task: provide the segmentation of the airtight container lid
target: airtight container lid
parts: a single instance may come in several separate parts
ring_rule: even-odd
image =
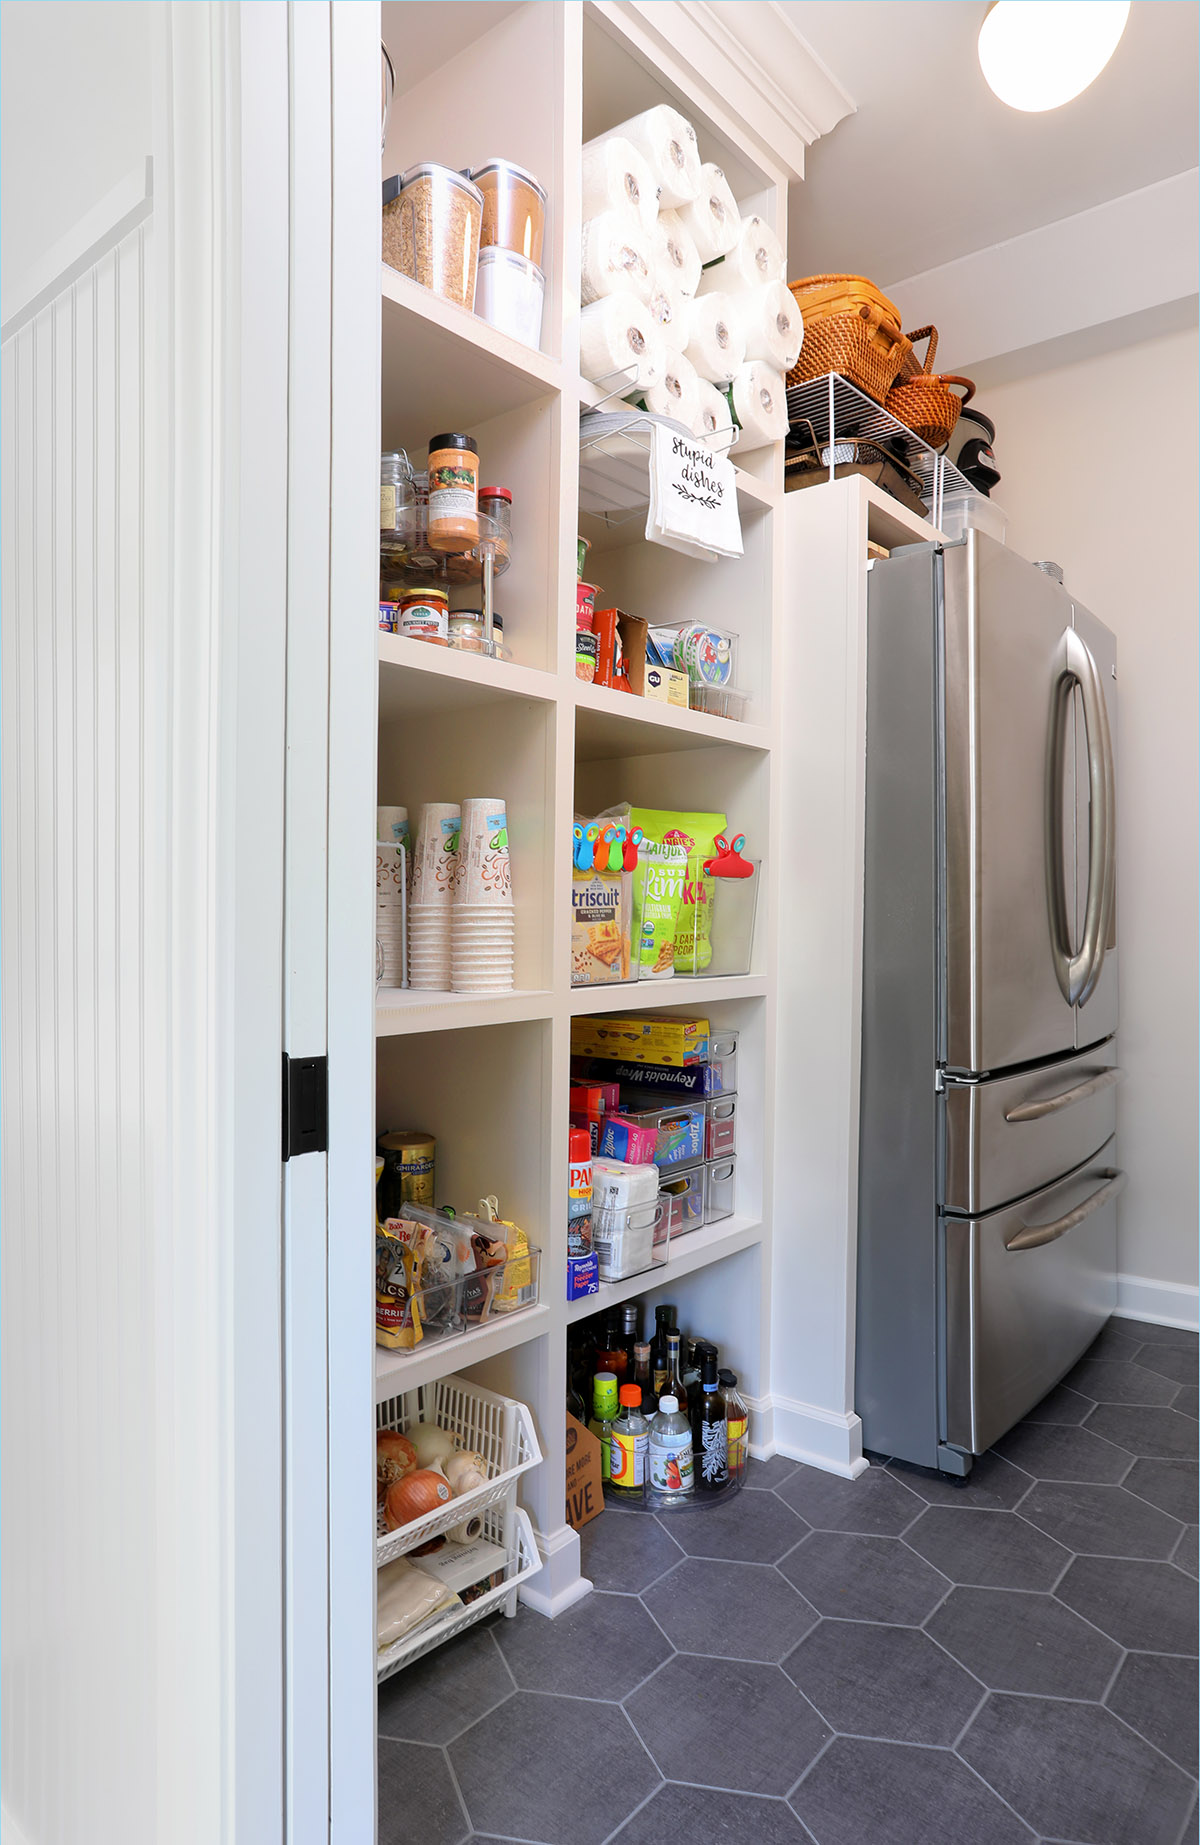
[[[430,178],[443,182],[468,195],[482,207],[482,194],[463,173],[436,163],[421,163],[410,168],[398,177],[399,183],[398,189],[403,190],[421,178]],[[387,198],[385,181],[385,203]]]
[[[502,177],[512,177],[518,179],[530,187],[545,204],[548,196],[546,189],[533,174],[510,161],[500,158],[492,158],[471,171],[470,178],[477,186],[480,179],[494,172]]]
[[[545,280],[544,273],[538,265],[521,253],[497,244],[482,246],[479,252],[478,263],[484,269],[493,266],[506,266],[519,270],[544,290]]]

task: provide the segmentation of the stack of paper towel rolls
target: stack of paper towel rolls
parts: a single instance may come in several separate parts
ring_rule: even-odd
[[[785,373],[797,362],[803,337],[801,314],[785,284],[785,252],[771,227],[757,214],[743,218],[722,169],[700,159],[696,133],[680,111],[661,103],[586,144],[582,163],[581,368],[586,379],[611,383],[643,408],[677,420],[720,451],[731,444],[744,451],[786,435]]]

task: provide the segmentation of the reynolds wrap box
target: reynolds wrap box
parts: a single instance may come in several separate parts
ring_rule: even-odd
[[[571,1049],[573,1056],[591,1057],[637,1064],[657,1064],[680,1068],[704,1061],[708,1054],[709,1026],[707,1019],[687,1019],[644,1013],[631,1016],[603,1016],[577,1017],[572,1022]]]

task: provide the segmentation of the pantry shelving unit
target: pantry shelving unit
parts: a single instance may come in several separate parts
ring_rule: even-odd
[[[778,778],[782,444],[735,457],[746,556],[708,565],[647,544],[639,516],[613,527],[579,517],[579,414],[607,395],[578,376],[579,149],[582,141],[657,101],[673,101],[696,125],[703,157],[723,166],[742,205],[785,233],[787,175],[715,89],[647,39],[638,9],[602,0],[582,6],[495,6],[493,26],[466,44],[449,29],[454,9],[384,2],[383,39],[398,47],[420,22],[410,83],[401,57],[382,174],[430,159],[460,168],[502,154],[538,174],[548,187],[544,353],[534,353],[385,268],[381,286],[381,447],[404,447],[420,467],[430,435],[459,427],[478,439],[482,477],[513,490],[513,560],[495,595],[510,660],[493,662],[381,633],[378,644],[378,802],[405,805],[493,792],[507,801],[517,927],[517,992],[492,997],[382,991],[376,998],[376,1128],[424,1127],[438,1138],[437,1199],[464,1211],[489,1192],[543,1250],[539,1304],[467,1335],[410,1353],[376,1352],[376,1402],[454,1371],[531,1406],[545,1460],[522,1479],[520,1497],[536,1532],[544,1567],[521,1591],[537,1609],[556,1614],[585,1591],[576,1536],[565,1523],[565,1382],[567,1325],[617,1300],[670,1295],[683,1319],[717,1336],[752,1403],[767,1392],[774,1155],[771,1097],[775,1051]],[[672,1241],[665,1267],[606,1286],[592,1299],[566,1302],[567,1096],[572,1018],[587,1013],[649,1009],[701,1014],[741,1032],[737,1214]],[[573,990],[570,981],[571,825],[576,808],[598,811],[622,797],[640,804],[724,812],[762,867],[751,973]],[[706,618],[739,632],[738,684],[751,694],[744,724],[677,709],[577,681],[574,657],[575,538],[582,530],[592,541],[587,573],[611,603],[664,622]]]

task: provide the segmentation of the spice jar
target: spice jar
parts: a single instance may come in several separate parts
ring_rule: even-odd
[[[382,260],[429,290],[473,310],[483,198],[479,190],[457,171],[435,164],[423,164],[383,182]]]
[[[547,192],[532,174],[508,161],[494,158],[471,173],[471,180],[482,196],[481,247],[497,246],[513,251],[537,265],[541,264]]]
[[[428,641],[444,646],[448,644],[448,597],[446,591],[430,586],[419,586],[405,591],[400,605],[396,631],[408,637]]]
[[[466,435],[449,433],[434,437],[430,442],[428,466],[427,538],[430,548],[437,552],[459,552],[470,550],[479,542],[478,495],[479,456],[475,443]]]
[[[478,501],[480,515],[492,522],[490,529],[481,525],[481,539],[485,537],[492,539],[495,545],[495,562],[507,564],[510,554],[512,523],[512,492],[505,487],[480,487]]]

